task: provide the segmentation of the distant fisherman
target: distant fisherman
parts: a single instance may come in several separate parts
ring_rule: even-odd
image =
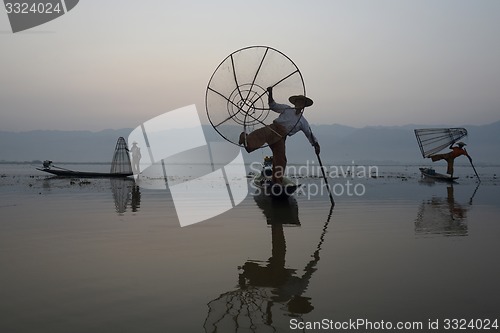
[[[137,142],[134,141],[130,151],[132,155],[132,165],[133,173],[138,174],[136,175],[140,174],[140,165],[141,153],[140,149],[137,145]]]
[[[267,88],[269,108],[279,114],[278,118],[274,120],[272,124],[256,130],[248,134],[244,132],[240,133],[239,143],[244,145],[247,152],[252,152],[267,143],[273,153],[273,183],[282,183],[285,168],[287,163],[285,147],[285,142],[287,135],[291,136],[300,131],[304,133],[315,150],[316,154],[320,154],[320,145],[311,130],[309,124],[302,114],[303,109],[312,105],[313,101],[307,97],[302,95],[297,95],[289,97],[289,102],[293,104],[293,107],[286,104],[279,104],[274,101],[272,87]]]
[[[447,173],[453,178],[454,168],[454,159],[462,155],[467,156],[472,163],[472,160],[465,149],[463,148],[466,144],[462,142],[458,142],[456,146],[450,145],[451,152],[443,154],[438,154],[430,156],[430,157],[434,163],[435,162],[443,159],[447,161],[448,165],[447,169]]]

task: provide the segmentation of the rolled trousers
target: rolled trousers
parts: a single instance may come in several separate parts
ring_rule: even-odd
[[[446,160],[447,164],[447,174],[453,174],[454,162],[454,158],[452,155],[452,153],[447,153],[443,154],[438,154],[431,156],[432,161],[434,162],[440,160]]]
[[[269,146],[273,154],[273,182],[281,184],[287,163],[285,142],[287,133],[285,128],[281,125],[274,123],[272,124],[258,129],[248,134],[246,138],[246,151],[251,152],[261,147],[267,143]]]

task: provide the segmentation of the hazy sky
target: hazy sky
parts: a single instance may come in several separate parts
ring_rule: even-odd
[[[73,10],[60,18],[22,33],[12,34],[6,13],[0,11],[0,130],[20,131],[37,129],[82,130],[134,127],[159,114],[194,103],[205,119],[204,97],[208,80],[219,63],[233,51],[251,45],[267,45],[282,51],[294,61],[303,74],[308,94],[316,104],[305,111],[308,120],[316,125],[337,123],[351,126],[420,124],[479,125],[500,120],[500,0],[405,0],[285,1],[250,1],[82,0]]]

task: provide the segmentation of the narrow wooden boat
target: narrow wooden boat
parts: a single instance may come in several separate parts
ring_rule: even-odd
[[[122,178],[127,177],[133,175],[133,173],[106,173],[92,172],[76,171],[63,169],[43,168],[36,168],[37,170],[42,171],[61,177],[87,178]]]
[[[419,168],[419,169],[424,177],[425,177],[441,181],[453,182],[459,178],[460,177],[451,177],[447,175],[436,173],[434,169],[430,168],[421,168],[423,167]]]

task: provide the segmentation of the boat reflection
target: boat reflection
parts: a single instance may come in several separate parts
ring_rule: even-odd
[[[94,179],[82,178],[71,178],[55,176],[43,178],[42,187],[45,191],[49,192],[55,189],[75,189],[97,191],[106,190],[106,193],[110,187],[113,198],[115,211],[119,214],[124,214],[129,208],[131,212],[138,212],[140,208],[141,198],[140,188],[133,178],[98,178]]]
[[[276,332],[278,327],[289,327],[289,317],[299,317],[314,310],[311,298],[304,295],[307,290],[311,278],[316,270],[316,266],[320,259],[320,252],[331,216],[331,210],[323,228],[320,239],[312,258],[301,271],[301,275],[297,274],[298,269],[286,267],[286,243],[284,226],[299,226],[298,207],[295,197],[291,197],[287,200],[273,200],[267,197],[255,196],[255,201],[266,217],[267,223],[270,227],[272,247],[271,257],[267,261],[253,260],[247,260],[239,269],[237,288],[221,295],[207,304],[209,310],[204,325],[205,332]]]
[[[254,199],[257,205],[262,211],[265,216],[268,225],[273,225],[275,224],[289,226],[300,226],[298,206],[297,202],[294,196],[291,196],[285,199],[273,199],[263,194],[259,195],[255,195]]]
[[[479,186],[479,184],[475,189],[468,203],[459,202],[455,199],[454,186],[451,185],[446,188],[446,197],[433,196],[430,200],[424,200],[421,205],[415,223],[415,233],[418,235],[432,235],[455,236],[468,236],[467,213],[472,205],[473,198]]]

